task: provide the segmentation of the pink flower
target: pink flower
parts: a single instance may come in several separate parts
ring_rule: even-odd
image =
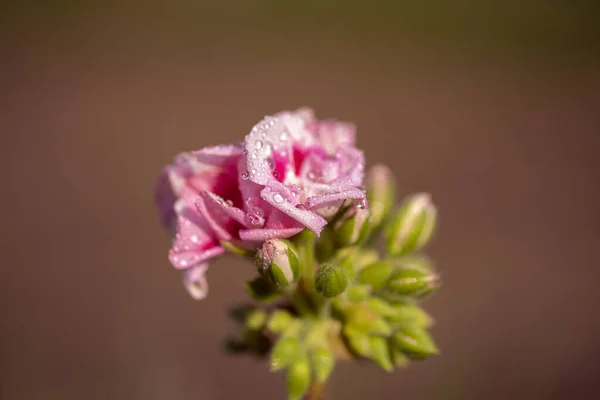
[[[159,208],[162,221],[175,235],[169,258],[175,268],[187,270],[185,276],[186,285],[194,298],[203,298],[207,292],[205,273],[207,260],[225,252],[220,242],[227,241],[246,248],[255,248],[270,238],[288,238],[308,228],[318,235],[331,217],[346,199],[362,199],[366,196],[361,188],[364,172],[364,155],[355,146],[355,129],[352,124],[330,121],[317,121],[310,109],[301,109],[294,112],[283,112],[264,119],[251,130],[242,144],[208,147],[198,151],[179,154],[172,165],[166,166],[157,183],[155,201]]]

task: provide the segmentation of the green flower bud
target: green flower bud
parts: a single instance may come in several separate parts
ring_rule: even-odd
[[[433,340],[427,331],[421,328],[409,327],[403,327],[396,332],[393,337],[395,344],[405,353],[411,358],[422,359],[437,354],[438,350]]]
[[[367,305],[372,312],[379,315],[386,317],[390,316],[395,314],[395,309],[386,301],[380,298],[372,297],[367,300]]]
[[[370,350],[371,358],[381,367],[386,371],[390,373],[393,369],[392,361],[390,355],[390,351],[388,341],[382,337],[374,336],[369,338]]]
[[[292,315],[288,312],[284,310],[280,310],[278,309],[273,312],[267,323],[267,328],[272,332],[277,334],[282,333],[289,327],[293,320]]]
[[[347,247],[356,245],[362,242],[367,237],[370,230],[369,220],[370,216],[370,210],[366,206],[366,200],[360,200],[357,206],[350,207],[339,222],[335,225],[336,241],[339,247]]]
[[[380,164],[371,167],[367,173],[366,179],[367,197],[370,203],[371,215],[371,223],[373,227],[377,227],[382,223],[389,213],[394,205],[395,193],[395,181],[392,173],[389,168],[384,165]]]
[[[357,302],[363,301],[363,300],[367,299],[371,292],[371,286],[364,284],[358,284],[350,287],[346,293],[347,297],[350,301]]]
[[[280,287],[285,287],[297,280],[300,274],[300,269],[298,255],[293,245],[288,240],[280,239],[269,239],[264,243],[262,247],[257,253],[256,259],[258,269],[261,274],[269,279],[275,284]]]
[[[312,352],[312,364],[315,375],[318,382],[325,382],[331,373],[333,369],[335,362],[335,358],[333,354],[329,349],[324,347],[316,349]]]
[[[347,343],[351,351],[355,353],[360,356],[366,357],[370,356],[370,342],[368,334],[356,329],[352,326],[346,325],[343,330]]]
[[[300,345],[298,339],[294,337],[289,336],[278,339],[274,346],[271,353],[270,363],[271,371],[277,371],[286,367],[296,360],[300,354]]]
[[[309,387],[311,382],[311,367],[308,358],[305,356],[294,361],[287,369],[287,388],[290,400],[295,400],[300,399],[305,394]]]
[[[316,275],[315,286],[316,290],[324,296],[328,298],[334,297],[344,292],[348,284],[347,273],[344,268],[338,265],[330,264],[323,264],[317,271]]]
[[[390,350],[392,361],[395,366],[400,368],[404,367],[408,365],[410,361],[409,357],[400,350],[395,347],[397,346],[391,346]]]
[[[433,324],[433,320],[423,309],[416,305],[410,304],[398,304],[391,307],[394,309],[394,313],[388,316],[388,320],[393,323],[399,324],[403,326],[422,328],[428,328]]]
[[[430,239],[434,231],[437,215],[437,211],[432,202],[429,194],[419,194],[410,197],[404,202],[399,211],[395,214],[387,227],[385,234],[388,253],[395,256],[401,255],[416,251],[422,248]]]
[[[256,309],[251,312],[248,315],[245,322],[247,328],[251,330],[259,330],[265,325],[267,318],[267,312],[261,309]]]
[[[439,278],[436,274],[413,269],[401,269],[401,270],[394,272],[388,283],[389,290],[398,295],[412,295],[418,297],[422,297],[425,293],[428,294],[439,286]]]
[[[393,263],[390,261],[379,261],[363,268],[358,274],[358,281],[359,283],[371,285],[375,289],[381,288],[390,277],[392,273],[393,269]]]
[[[347,308],[347,314],[346,325],[358,331],[366,333],[370,331],[375,320],[377,320],[379,317],[370,311],[366,306],[362,305],[354,305]]]
[[[369,333],[373,335],[386,336],[387,336],[391,335],[392,331],[392,329],[388,323],[382,318],[378,318],[374,320],[373,321],[370,326]]]
[[[359,248],[353,258],[355,265],[356,269],[359,270],[379,260],[379,255],[376,249],[370,248]]]

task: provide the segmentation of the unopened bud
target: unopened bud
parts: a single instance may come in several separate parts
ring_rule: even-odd
[[[305,394],[309,387],[311,382],[311,369],[309,361],[307,357],[303,356],[294,361],[287,369],[287,387],[289,398],[292,400],[296,400],[301,398]]]
[[[299,356],[300,350],[300,345],[298,339],[294,337],[285,336],[278,340],[273,347],[270,359],[270,366],[272,371],[278,371],[288,366]]]
[[[267,318],[267,314],[265,310],[259,309],[255,309],[249,313],[245,321],[246,327],[251,330],[259,330],[265,325]]]
[[[359,302],[365,300],[370,294],[372,289],[370,285],[362,284],[358,284],[350,287],[347,292],[347,298],[351,301],[355,302]]]
[[[385,232],[388,253],[395,256],[403,255],[421,249],[429,240],[434,232],[437,215],[437,211],[432,202],[429,194],[419,194],[410,197],[405,201],[399,211],[394,215]]]
[[[333,264],[324,264],[317,270],[315,282],[315,287],[319,293],[328,298],[334,297],[344,292],[348,284],[347,272],[343,267]]]
[[[394,264],[390,261],[378,261],[364,268],[359,272],[358,277],[358,282],[364,284],[371,285],[375,289],[381,288],[391,276],[393,269]]]
[[[344,335],[349,346],[351,351],[355,353],[360,356],[367,357],[370,355],[370,343],[369,336],[365,333],[351,326],[347,325],[344,328]]]
[[[363,199],[359,201],[357,205],[350,207],[335,228],[336,240],[338,246],[343,247],[353,246],[361,243],[368,235],[370,228],[369,222],[370,214],[370,210],[367,206],[367,201]]]
[[[389,373],[393,370],[393,366],[392,361],[390,355],[390,351],[387,339],[377,336],[373,336],[369,338],[371,358],[382,368]]]
[[[393,337],[395,344],[405,353],[410,357],[416,359],[422,359],[437,354],[438,350],[433,340],[427,331],[421,328],[407,327],[403,327],[396,332]]]
[[[323,348],[318,348],[312,352],[312,364],[315,374],[317,381],[322,383],[326,381],[333,369],[335,361],[335,358],[333,354],[328,348],[322,347]]]
[[[395,314],[395,310],[393,306],[386,301],[380,298],[376,297],[372,297],[367,300],[367,305],[372,312],[383,317],[387,317]]]
[[[438,287],[439,287],[439,278],[436,274],[414,269],[402,269],[393,273],[388,284],[388,288],[394,293],[398,295],[410,295],[414,297],[422,297],[425,295],[430,293]]]
[[[266,241],[258,252],[256,257],[258,270],[263,276],[267,277],[275,284],[280,287],[284,287],[294,282],[298,279],[300,272],[298,256],[296,251],[293,246],[289,241],[282,239],[271,239]]]
[[[269,319],[267,323],[267,327],[271,332],[276,333],[281,333],[285,331],[289,327],[293,320],[292,315],[288,312],[284,310],[280,310],[278,309],[273,312]]]
[[[402,326],[422,328],[429,328],[433,323],[433,318],[417,305],[411,304],[398,304],[391,307],[394,309],[394,313],[388,316],[388,320],[394,323]]]
[[[388,167],[382,164],[378,164],[371,167],[367,173],[366,179],[367,195],[370,203],[371,213],[371,223],[373,227],[379,226],[387,216],[391,210],[394,204],[395,194],[395,181],[392,173]]]

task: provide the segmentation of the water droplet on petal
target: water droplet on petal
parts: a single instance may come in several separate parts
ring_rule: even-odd
[[[279,173],[275,171],[274,173],[273,171],[273,176],[275,179],[279,179],[280,178],[280,174]]]
[[[256,159],[257,158],[257,154],[255,153],[254,152],[251,156],[252,159]]]
[[[286,141],[288,137],[286,132],[285,131],[280,134],[279,139],[282,141]]]
[[[255,143],[255,145],[257,149],[261,149],[263,145],[263,142],[261,140],[257,140]]]
[[[275,163],[273,159],[270,158],[266,160],[268,166],[272,171],[275,167]]]
[[[244,172],[242,175],[242,179],[244,180],[248,180],[249,178],[249,174],[248,172]]]
[[[369,203],[367,199],[366,198],[362,198],[364,199],[359,200],[357,206],[360,209],[367,209],[369,207]]]
[[[269,143],[267,143],[264,150],[267,155],[270,155],[272,151],[273,148],[271,144]]]
[[[195,234],[190,237],[190,238],[193,243],[198,243],[199,241],[198,235]]]
[[[233,206],[233,201],[231,200],[227,200],[226,203],[227,206]]]
[[[303,204],[299,204],[295,206],[297,207],[295,208],[302,210],[306,210],[306,206]]]
[[[244,156],[247,156],[248,154],[248,152],[245,148],[242,153],[243,153]]]
[[[273,197],[273,201],[278,204],[280,204],[284,202],[284,199],[282,195],[278,193],[276,193]]]
[[[251,172],[253,175],[257,173],[256,169],[252,169]]]

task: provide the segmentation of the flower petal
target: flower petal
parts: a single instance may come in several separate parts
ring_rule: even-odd
[[[265,201],[295,220],[298,221],[318,235],[327,223],[325,219],[311,211],[304,209],[304,205],[299,202],[300,193],[293,191],[296,189],[286,187],[278,181],[272,179],[267,182],[266,186],[261,192],[261,196]]]
[[[200,214],[207,222],[210,228],[219,240],[223,240],[230,241],[233,237],[239,225],[244,225],[244,217],[245,215],[243,211],[226,202],[223,198],[211,192],[205,191],[200,194],[196,201],[196,206]]]
[[[178,218],[178,232],[175,237],[173,244],[169,252],[169,259],[173,266],[178,269],[186,269],[194,266],[223,253],[223,248],[214,240],[209,232],[207,224],[196,211],[181,205],[183,199],[178,202],[178,208],[181,209]]]
[[[209,289],[205,274],[208,267],[208,263],[203,263],[187,270],[184,273],[184,284],[192,298],[196,300],[200,300],[206,298]]]
[[[293,228],[266,229],[240,230],[239,234],[241,239],[247,241],[252,241],[261,242],[269,239],[278,238],[288,238],[297,234],[304,230],[304,227],[297,227]]]

